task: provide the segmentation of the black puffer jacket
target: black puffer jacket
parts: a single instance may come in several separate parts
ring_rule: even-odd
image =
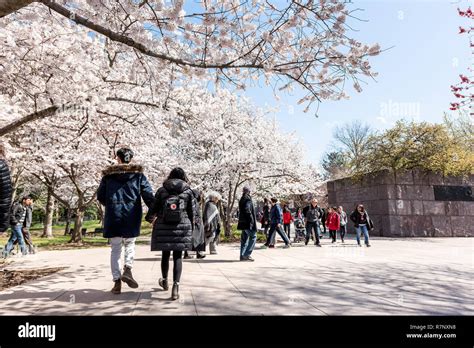
[[[5,232],[9,226],[9,222],[10,208],[12,201],[12,185],[9,167],[4,160],[0,160],[0,232]]]
[[[196,199],[190,187],[185,181],[178,179],[165,180],[162,187],[158,189],[155,195],[155,201],[153,206],[149,211],[146,217],[146,221],[151,221],[155,217],[157,218],[152,231],[151,248],[152,251],[183,251],[192,249],[192,241],[194,218],[198,213]],[[176,195],[184,201],[185,211],[182,212],[181,220],[177,223],[172,224],[164,222],[164,217],[163,219],[165,201],[169,195]]]

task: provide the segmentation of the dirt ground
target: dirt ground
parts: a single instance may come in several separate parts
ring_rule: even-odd
[[[58,267],[37,269],[19,270],[10,270],[5,268],[6,264],[5,261],[0,261],[0,291],[4,290],[4,289],[22,284],[28,281],[34,280],[58,272],[66,267]]]

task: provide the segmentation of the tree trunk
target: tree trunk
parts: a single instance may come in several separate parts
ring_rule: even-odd
[[[1,18],[28,5],[33,2],[35,1],[33,0],[0,0],[0,18]]]
[[[102,224],[104,220],[104,218],[105,212],[103,207],[97,200],[96,205],[98,209],[98,215],[99,223]]]
[[[44,226],[43,233],[41,237],[52,238],[53,236],[52,230],[53,220],[54,210],[55,212],[54,205],[54,198],[52,195],[52,190],[48,187],[47,200],[45,209]]]
[[[80,209],[75,209],[75,213],[74,228],[73,232],[71,236],[71,241],[70,239],[69,243],[78,243],[78,244],[82,243],[82,231],[81,233],[83,222],[84,215],[84,211],[81,207]]]
[[[64,234],[65,236],[69,234],[70,225],[71,217],[71,210],[70,208],[66,208],[66,221],[65,232]]]

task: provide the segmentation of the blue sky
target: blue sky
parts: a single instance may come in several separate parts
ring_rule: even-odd
[[[282,130],[296,132],[307,147],[305,159],[311,163],[318,164],[323,153],[330,148],[333,128],[337,125],[356,120],[364,121],[376,129],[380,130],[390,127],[396,120],[401,118],[439,122],[453,100],[450,90],[450,85],[458,82],[460,73],[465,73],[470,62],[470,49],[467,35],[458,35],[458,27],[467,22],[457,14],[458,2],[461,8],[467,8],[469,1],[436,1],[396,0],[363,1],[353,0],[354,4],[349,6],[365,9],[357,16],[369,22],[354,22],[350,25],[360,31],[349,33],[351,37],[370,44],[377,42],[384,48],[394,47],[378,56],[372,58],[371,65],[379,74],[376,82],[368,80],[361,94],[349,89],[350,100],[324,102],[319,106],[318,118],[314,117],[314,113],[303,113],[304,108],[296,104],[302,93],[296,90],[293,95],[280,95],[280,101],[276,101],[270,88],[258,87],[249,88],[244,94],[249,97],[258,105],[280,105],[280,111],[275,116]]]

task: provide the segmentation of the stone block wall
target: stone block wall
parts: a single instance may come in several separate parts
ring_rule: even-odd
[[[353,178],[347,178],[331,181],[327,183],[329,205],[342,205],[349,214],[359,202],[364,204],[376,227],[371,235],[398,237],[413,237],[424,236],[428,237],[469,236],[474,236],[474,201],[468,197],[464,200],[435,200],[435,186],[455,186],[470,187],[474,186],[474,174],[466,178],[458,177],[444,177],[435,173],[413,170],[402,173],[392,173],[388,171],[384,171],[369,175],[356,182]],[[354,230],[350,222],[349,233]]]

